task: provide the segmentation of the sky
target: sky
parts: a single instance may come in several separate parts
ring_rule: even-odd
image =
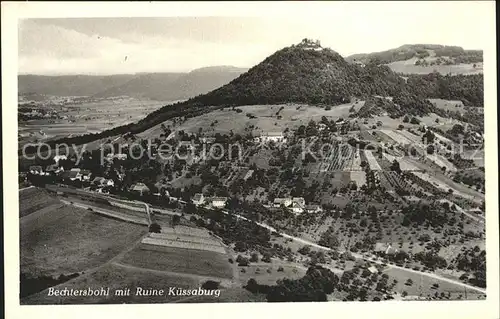
[[[378,3],[328,5],[327,9],[318,12],[308,11],[299,13],[240,17],[216,16],[153,18],[148,17],[126,18],[65,18],[21,19],[18,25],[18,73],[54,75],[65,74],[118,74],[144,72],[187,72],[200,67],[220,65],[232,65],[238,67],[252,67],[279,49],[299,42],[305,37],[320,40],[323,47],[328,47],[345,56],[357,53],[376,52],[398,47],[404,44],[426,43],[462,46],[466,49],[482,49],[486,41],[484,34],[484,17],[492,7],[482,2],[440,2]]]

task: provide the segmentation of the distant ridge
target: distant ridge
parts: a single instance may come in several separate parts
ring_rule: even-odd
[[[26,94],[33,93],[45,95],[70,96],[90,96],[98,98],[125,96],[163,101],[169,101],[187,99],[210,91],[229,82],[248,69],[229,66],[211,66],[194,70],[188,73],[139,73],[135,74],[94,76],[95,75],[66,75],[58,76],[18,75],[19,94]]]

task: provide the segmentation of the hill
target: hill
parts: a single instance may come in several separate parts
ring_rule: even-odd
[[[121,85],[104,90],[94,95],[96,97],[109,97],[126,95],[131,97],[144,98],[161,101],[182,100],[206,93],[228,83],[247,70],[230,66],[216,66],[197,69],[187,73],[151,73],[141,74]]]
[[[442,74],[471,74],[482,73],[483,52],[480,50],[465,50],[461,47],[430,44],[416,44],[412,45],[404,45],[394,49],[378,52],[371,53],[355,54],[347,57],[346,60],[351,63],[362,64],[383,64],[387,65],[395,72],[409,74],[413,73],[418,74],[426,74],[436,71]]]
[[[138,122],[115,128],[100,133],[58,140],[52,143],[72,143],[79,144],[128,133],[137,134],[174,117],[182,117],[187,118],[196,116],[229,106],[260,104],[301,103],[312,105],[335,106],[348,102],[354,97],[366,99],[376,95],[386,97],[390,96],[405,102],[404,108],[410,107],[413,102],[429,98],[439,98],[463,101],[464,105],[483,106],[483,78],[482,74],[474,75],[444,76],[437,73],[425,75],[410,75],[404,78],[392,71],[388,66],[371,64],[364,66],[349,63],[333,50],[321,47],[318,42],[304,39],[301,43],[281,49],[227,84],[206,94],[195,97],[183,102],[165,106],[153,112]],[[432,106],[426,103],[421,105],[424,112],[431,110]]]
[[[363,68],[348,63],[336,52],[328,48],[324,48],[312,41],[305,39],[300,43],[278,51],[228,84],[201,97],[193,99],[194,102],[212,105],[223,104],[239,105],[246,104],[272,104],[293,102],[319,104],[318,103],[338,104],[346,102],[353,96],[366,96],[377,94],[385,96],[395,94],[397,86],[404,86],[404,80],[392,72],[385,66],[371,66]]]

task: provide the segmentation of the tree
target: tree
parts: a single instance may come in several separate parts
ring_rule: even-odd
[[[435,149],[434,145],[430,144],[432,145],[428,145],[426,150],[427,154],[431,155],[434,154],[435,150]]]
[[[161,226],[157,223],[152,223],[149,227],[149,232],[152,233],[161,233]]]
[[[258,254],[256,253],[252,253],[251,255],[250,262],[258,262]]]
[[[269,263],[271,262],[271,257],[268,253],[264,253],[261,259],[262,262]]]
[[[413,281],[410,277],[406,282],[405,285],[410,286],[414,285],[413,284]]]
[[[247,266],[249,265],[249,261],[248,258],[244,257],[243,257],[240,255],[238,255],[236,261],[238,264],[238,266]]]
[[[179,224],[180,222],[180,220],[181,216],[176,214],[172,216],[172,218],[171,222],[172,226],[175,226]]]
[[[408,123],[410,119],[409,119],[408,115],[405,115],[403,119],[403,123]]]
[[[304,246],[298,250],[298,254],[299,253],[303,255],[308,255],[310,252],[311,251],[310,246],[306,245],[307,246]]]
[[[202,288],[208,290],[214,290],[219,289],[219,287],[220,283],[215,281],[209,280],[202,284]]]

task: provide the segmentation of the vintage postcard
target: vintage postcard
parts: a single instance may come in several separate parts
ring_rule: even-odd
[[[318,316],[350,317],[357,308],[359,317],[440,317],[498,318],[498,211],[494,2],[435,2],[347,3],[343,2],[225,3],[2,3],[3,153],[6,261],[11,316],[49,315],[49,310],[129,315],[158,310],[183,315],[196,309],[185,304],[217,304],[220,310],[236,306],[234,314],[251,309],[302,316],[317,312]]]

